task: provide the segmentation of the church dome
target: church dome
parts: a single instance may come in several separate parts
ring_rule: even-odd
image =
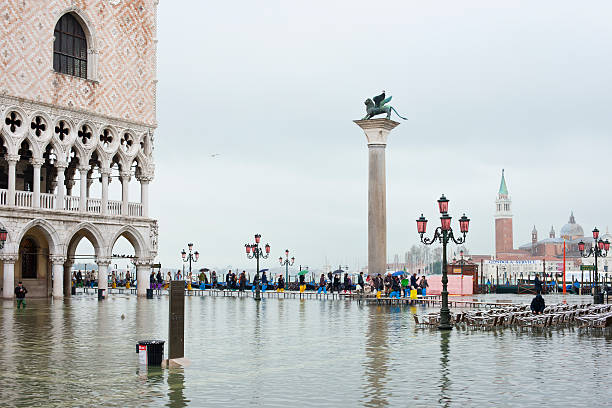
[[[576,223],[574,216],[572,211],[568,223],[563,226],[560,231],[560,237],[571,240],[580,237],[584,237],[584,233],[583,229],[580,225]]]

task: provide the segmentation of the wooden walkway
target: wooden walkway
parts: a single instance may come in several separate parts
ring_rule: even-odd
[[[404,298],[394,298],[382,297],[379,299],[373,296],[367,296],[355,293],[325,293],[290,291],[281,292],[271,291],[260,292],[262,298],[291,299],[338,300],[344,300],[355,301],[371,305],[415,305],[420,304],[430,306],[436,306],[442,303],[441,295],[434,295],[420,296],[416,299]],[[254,292],[249,291],[227,290],[208,289],[204,290],[196,289],[185,289],[185,296],[230,297],[238,298],[242,297],[249,298],[254,298]],[[449,307],[491,308],[514,305],[509,301],[486,302],[476,299],[469,300],[464,297],[458,298],[451,296],[449,299]],[[126,288],[108,288],[107,293],[111,295],[116,294],[136,294],[136,288],[124,289]],[[77,288],[77,293],[90,293],[97,294],[98,288]],[[168,295],[168,291],[163,289],[154,289],[154,295]]]

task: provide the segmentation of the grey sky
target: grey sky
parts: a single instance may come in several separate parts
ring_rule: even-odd
[[[393,96],[392,104],[409,119],[391,133],[387,150],[388,257],[402,253],[417,241],[415,220],[422,211],[437,226],[436,200],[442,192],[448,196],[454,225],[463,211],[473,219],[467,245],[474,254],[493,251],[493,209],[501,171],[505,167],[514,210],[515,246],[528,242],[534,223],[544,236],[553,224],[557,230],[567,221],[571,209],[587,232],[595,225],[604,230],[611,221],[606,209],[612,195],[607,178],[612,106],[610,2],[528,1],[302,1],[248,1],[214,2],[161,0],[158,17],[158,129],[156,133],[156,178],[151,187],[152,215],[160,220],[160,261],[166,266],[180,265],[179,251],[191,240],[202,255],[201,265],[253,266],[244,256],[244,244],[258,231],[273,248],[266,266],[276,265],[283,250],[289,247],[299,263],[317,267],[325,262],[364,266],[367,258],[367,148],[363,132],[351,121],[364,115],[363,101],[384,89]],[[587,179],[600,172],[599,181]]]

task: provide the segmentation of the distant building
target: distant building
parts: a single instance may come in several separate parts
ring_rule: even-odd
[[[513,240],[513,227],[512,202],[508,190],[503,169],[500,186],[496,199],[495,226],[496,247],[495,256],[497,260],[540,260],[555,261],[563,259],[563,246],[565,240],[566,257],[579,261],[580,257],[578,243],[584,240],[587,250],[591,244],[590,238],[585,240],[583,228],[577,223],[572,211],[567,224],[560,229],[560,236],[556,237],[555,230],[552,225],[547,238],[539,240],[535,224],[531,233],[531,242],[521,245],[518,249],[514,249]],[[608,236],[611,241],[612,236]]]

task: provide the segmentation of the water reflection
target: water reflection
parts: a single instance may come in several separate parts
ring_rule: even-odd
[[[438,402],[441,406],[446,407],[450,406],[451,400],[449,391],[451,383],[450,377],[449,360],[450,338],[451,332],[446,330],[440,332],[440,382],[439,386],[440,392]]]
[[[168,373],[168,377],[167,381],[168,383],[168,407],[177,408],[186,407],[190,401],[189,399],[185,398],[184,392],[185,388],[184,379],[184,373],[183,369],[176,368],[178,369],[170,369]]]
[[[364,370],[364,376],[365,384],[363,396],[364,406],[369,407],[381,407],[389,405],[386,388],[389,359],[388,328],[388,323],[387,308],[380,306],[376,306],[371,308],[367,323]]]

